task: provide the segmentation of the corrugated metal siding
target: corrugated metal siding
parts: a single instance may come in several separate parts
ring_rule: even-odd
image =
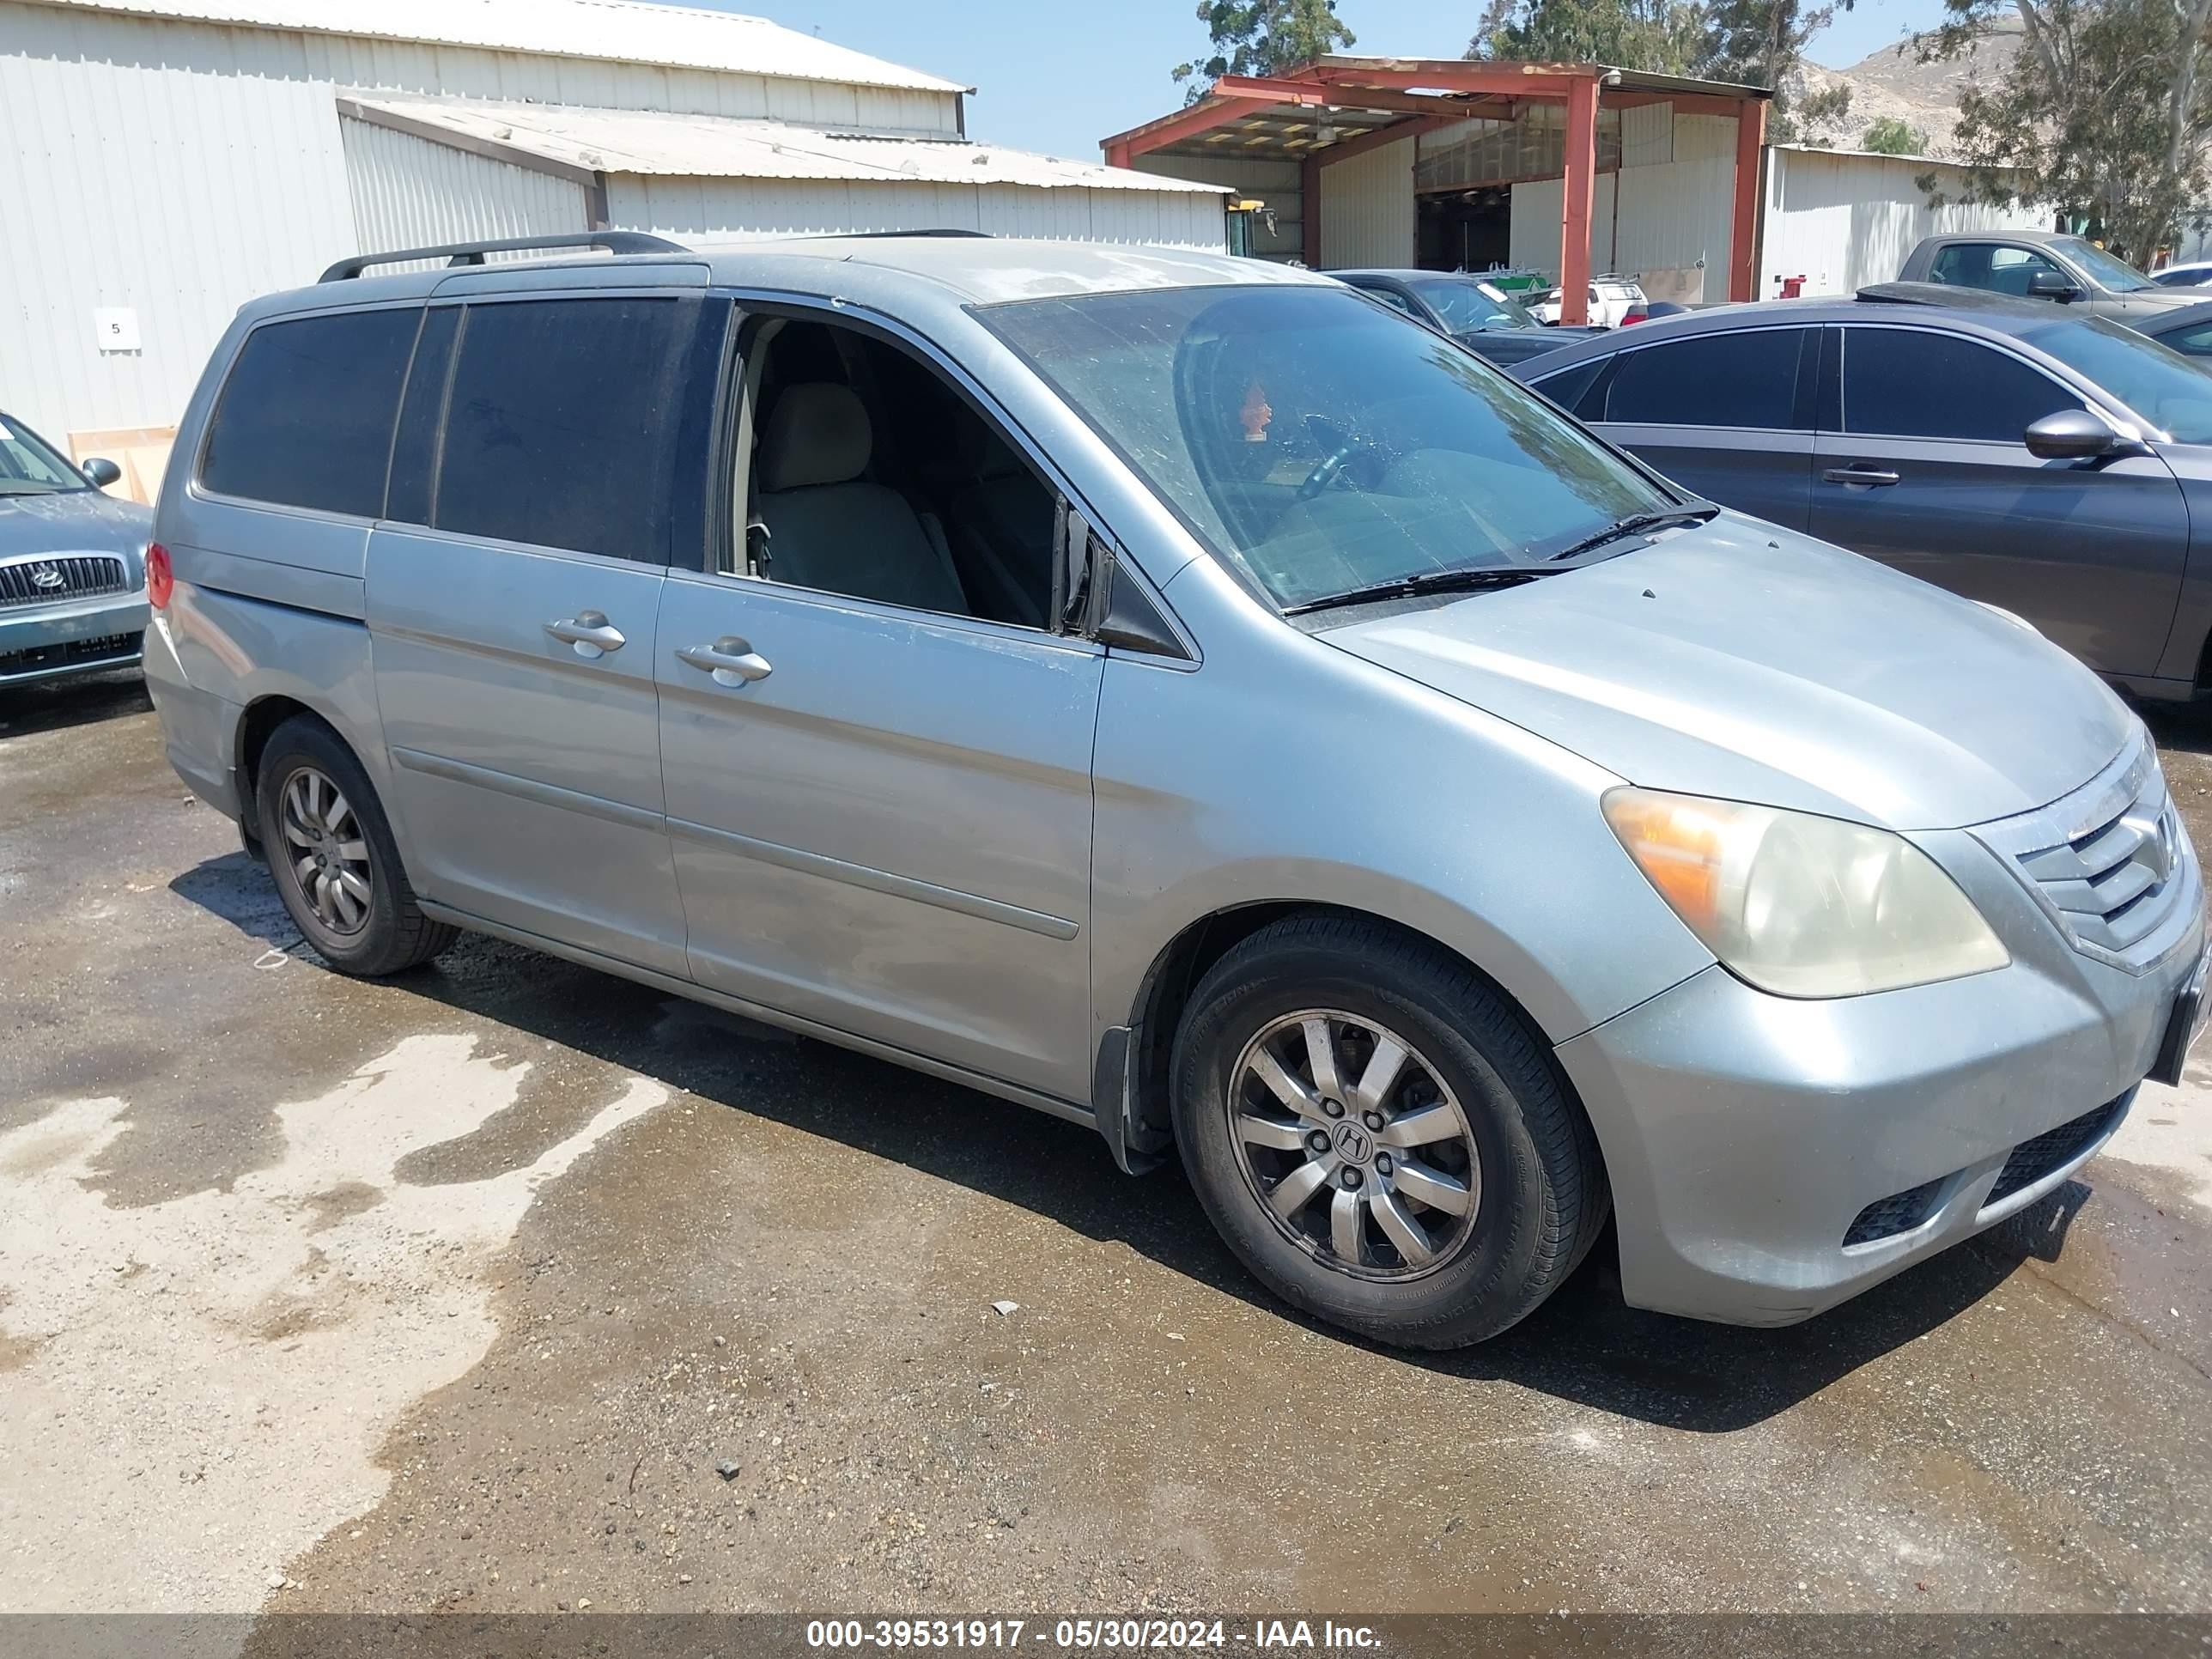
[[[498,240],[590,229],[586,189],[580,185],[361,121],[340,118],[357,240],[362,250],[390,250],[474,240]]]
[[[1727,159],[1732,166],[1736,140],[1736,121],[1733,116],[1703,114],[1679,114],[1674,119],[1674,156],[1677,161],[1720,158]]]
[[[610,174],[607,207],[612,225],[675,235],[771,235],[935,228],[983,230],[995,234],[1221,250],[1225,242],[1220,198],[1183,192],[1035,188],[1007,185],[962,185],[918,182],[821,182],[679,179]]]
[[[1417,263],[1417,228],[1413,172],[1415,158],[1415,142],[1410,137],[1320,169],[1321,254],[1322,269],[1411,267]]]
[[[1135,170],[1175,179],[1230,186],[1242,198],[1263,201],[1274,217],[1274,231],[1271,236],[1263,218],[1254,224],[1253,251],[1256,257],[1279,262],[1304,258],[1303,167],[1297,161],[1272,161],[1231,156],[1191,157],[1150,153],[1133,159]]]
[[[311,280],[325,264],[356,250],[346,174],[331,88],[299,79],[235,79],[109,33],[107,19],[0,3],[0,400],[58,443],[70,428],[173,424],[236,307],[255,295]],[[96,351],[92,313],[95,307],[128,307],[138,313],[143,347],[131,355]]]
[[[490,146],[487,153],[524,167],[544,162],[592,172],[690,178],[997,184],[1220,196],[1222,186],[1170,180],[1138,172],[963,140],[864,137],[788,122],[708,116],[690,112],[512,103],[477,100],[407,98],[356,92],[346,100],[349,112],[371,122],[393,125],[465,148]]]
[[[1780,149],[1768,151],[1767,198],[1759,289],[1761,298],[1777,295],[1781,277],[1804,275],[1806,295],[1849,294],[1869,283],[1894,281],[1910,250],[1924,236],[1955,231],[2046,227],[2049,216],[2027,209],[1956,204],[1931,210],[1915,179],[1933,170],[1950,194],[1964,183],[1961,169],[1919,159]]]
[[[59,441],[72,428],[173,424],[228,320],[247,299],[309,281],[329,262],[361,250],[335,100],[338,87],[681,111],[919,131],[953,131],[956,101],[949,93],[880,88],[145,18],[0,0],[0,401]],[[144,346],[137,354],[101,354],[94,348],[94,307],[130,307],[138,313]],[[1209,247],[1221,245],[1218,203],[1180,210],[1213,222]],[[509,198],[501,211],[534,216],[550,203]],[[401,222],[398,204],[366,209],[376,226]]]
[[[1620,112],[1621,153],[1620,162],[1623,168],[1664,164],[1675,160],[1674,107],[1670,102],[1626,107]]]
[[[1590,269],[1643,276],[1655,297],[1717,302],[1726,299],[1726,275],[1733,233],[1735,121],[1730,117],[1679,117],[1674,124],[1674,161],[1632,167],[1598,175],[1594,191]],[[1510,225],[1510,261],[1558,274],[1565,181],[1554,179],[1513,185]]]

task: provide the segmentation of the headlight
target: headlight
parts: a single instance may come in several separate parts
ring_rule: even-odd
[[[1797,999],[1855,995],[1972,975],[2006,966],[2009,956],[1976,908],[1946,872],[1913,845],[1891,832],[1829,818],[1756,805],[1625,787],[1608,792],[1601,804],[1607,820],[1641,871],[1686,926],[1729,969],[1759,989]]]

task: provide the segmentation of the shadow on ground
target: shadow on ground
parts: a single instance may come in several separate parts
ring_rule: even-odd
[[[146,712],[153,707],[142,677],[135,668],[88,679],[48,682],[0,688],[0,744],[15,738],[96,723],[112,718]]]
[[[1175,1169],[1133,1182],[1117,1173],[1091,1132],[966,1089],[818,1042],[798,1040],[625,981],[499,941],[468,936],[434,964],[392,982],[435,1004],[505,1024],[730,1109],[756,1114],[1043,1214],[1096,1240],[1121,1242],[1166,1267],[1352,1345],[1275,1301],[1226,1252]],[[1754,1425],[1953,1317],[2002,1284],[2027,1255],[2054,1256],[2089,1189],[2076,1182],[2002,1228],[1935,1258],[1810,1322],[1781,1330],[1750,1330],[1705,1324],[1630,1310],[1622,1303],[1611,1231],[1573,1279],[1523,1324],[1483,1346],[1443,1355],[1396,1353],[1397,1360],[1453,1376],[1509,1382],[1622,1416],[1705,1434]],[[230,922],[251,939],[310,958],[259,866],[236,853],[179,875],[171,890]]]

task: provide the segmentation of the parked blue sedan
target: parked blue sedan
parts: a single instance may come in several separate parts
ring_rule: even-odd
[[[0,687],[136,665],[150,614],[146,592],[145,552],[152,536],[149,509],[101,493],[120,476],[113,462],[92,457],[79,468],[17,419],[0,410]]]

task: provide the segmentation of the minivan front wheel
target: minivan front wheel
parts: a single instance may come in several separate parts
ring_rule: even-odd
[[[281,898],[304,939],[339,971],[368,978],[395,973],[426,962],[451,944],[455,930],[424,917],[409,884],[380,800],[356,757],[335,733],[318,721],[295,717],[273,733],[262,756],[255,789],[259,840]]]
[[[1599,1232],[1609,1206],[1603,1174],[1587,1126],[1528,1026],[1474,973],[1434,946],[1356,920],[1314,916],[1275,922],[1229,952],[1194,990],[1176,1048],[1174,1109],[1178,1141],[1202,1203],[1228,1243],[1255,1273],[1287,1299],[1334,1323],[1395,1345],[1442,1348],[1483,1340],[1526,1316],[1572,1271]]]

